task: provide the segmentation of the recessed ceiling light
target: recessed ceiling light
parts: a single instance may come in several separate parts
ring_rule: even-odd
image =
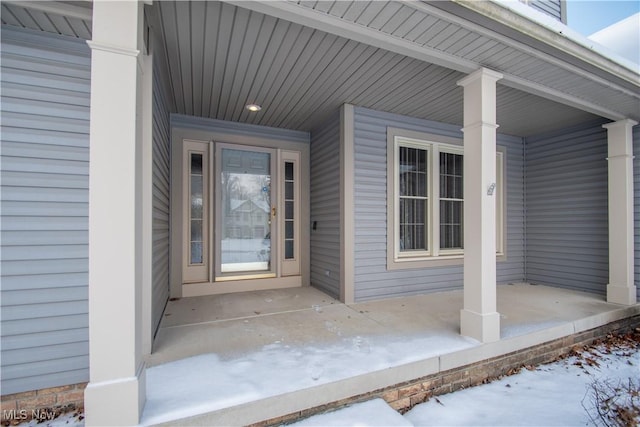
[[[257,112],[261,110],[262,108],[260,105],[256,104],[247,104],[245,108],[250,111],[253,112]]]

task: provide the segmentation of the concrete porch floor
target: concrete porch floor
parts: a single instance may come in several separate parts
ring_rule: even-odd
[[[519,284],[498,286],[498,310],[501,316],[501,340],[495,343],[483,344],[459,335],[459,318],[462,305],[462,290],[345,305],[314,288],[307,287],[180,299],[169,303],[155,341],[153,353],[147,361],[149,366],[172,366],[171,362],[194,356],[212,353],[227,361],[248,354],[259,354],[276,346],[307,348],[335,348],[346,343],[353,348],[367,347],[367,353],[384,352],[384,360],[371,372],[350,367],[345,372],[298,389],[275,390],[252,400],[214,406],[201,415],[192,418],[180,417],[180,424],[208,425],[225,424],[248,424],[305,409],[500,355],[583,331],[640,313],[640,305],[626,307],[607,303],[602,296],[543,286]],[[149,402],[142,419],[170,421],[153,413],[163,402]],[[154,391],[148,390],[148,400]]]

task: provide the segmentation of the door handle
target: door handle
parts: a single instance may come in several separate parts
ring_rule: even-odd
[[[272,207],[272,216],[275,217],[276,217],[276,207]]]

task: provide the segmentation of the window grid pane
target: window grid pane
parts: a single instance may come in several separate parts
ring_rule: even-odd
[[[192,153],[190,160],[190,240],[190,264],[203,264],[203,259],[204,228],[203,219],[203,154]]]
[[[294,228],[295,218],[295,209],[294,211],[295,193],[294,188],[295,184],[294,163],[292,162],[285,162],[285,178],[284,182],[285,186],[285,239],[284,237],[285,248],[284,259],[295,259],[295,253],[294,248],[295,242]]]
[[[463,249],[463,156],[460,154],[441,152],[440,158],[440,249]]]
[[[399,151],[399,174],[398,178],[399,186],[399,251],[428,250],[428,232],[427,228],[428,222],[428,199],[427,151],[422,149],[400,146]]]
[[[440,202],[440,247],[443,249],[463,249],[463,225],[462,221],[463,215],[463,201],[452,201],[446,200]]]

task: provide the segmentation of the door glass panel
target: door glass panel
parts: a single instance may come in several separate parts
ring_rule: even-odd
[[[294,163],[292,162],[286,162],[285,165],[285,180],[287,181],[291,181],[291,183],[294,179]]]
[[[191,153],[190,164],[190,257],[190,264],[203,264],[203,171],[202,166],[203,158],[202,154]]]
[[[221,273],[267,271],[271,269],[271,156],[267,153],[229,149],[222,149],[220,180],[221,196],[221,222],[220,251]]]
[[[285,259],[293,259],[294,257],[294,248],[293,243],[295,243],[291,240],[286,240],[285,243]]]
[[[289,220],[293,220],[294,212],[294,208],[293,201],[285,201],[285,218]]]
[[[201,264],[203,260],[202,253],[202,242],[192,242],[191,245],[191,263],[194,264]]]
[[[285,225],[285,239],[293,239],[294,237],[294,224],[292,220],[286,220]]]
[[[285,240],[284,238],[285,246],[285,259],[294,259],[294,223],[295,219],[294,200],[294,162],[285,162]]]
[[[288,200],[293,200],[294,198],[293,193],[294,195],[294,185],[293,181],[290,182],[286,181],[285,184],[285,199]]]

